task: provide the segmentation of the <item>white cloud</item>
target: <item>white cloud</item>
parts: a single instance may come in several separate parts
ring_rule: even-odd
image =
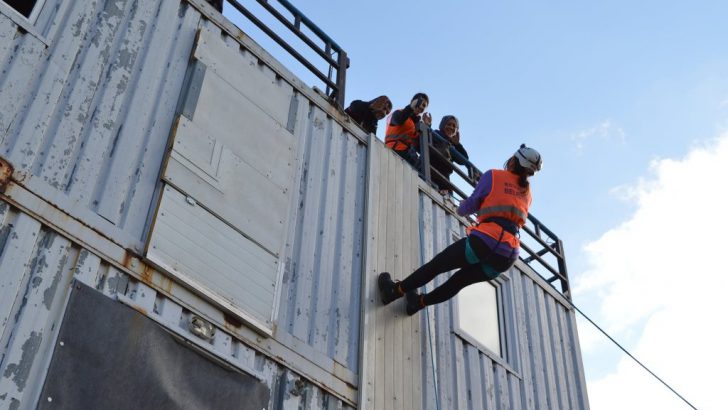
[[[586,247],[590,268],[575,284],[575,299],[599,304],[599,312],[594,318],[619,340],[633,340],[631,347],[634,354],[700,409],[725,408],[724,370],[728,365],[728,321],[725,316],[728,311],[728,267],[723,259],[728,249],[728,219],[723,210],[728,202],[728,131],[719,138],[693,150],[682,160],[663,159],[652,161],[651,176],[621,190],[638,208],[629,220],[609,231]],[[601,379],[588,381],[592,409],[678,409],[690,408],[623,355],[615,370]],[[589,336],[582,346],[586,358],[595,346],[596,335],[579,330]]]
[[[575,144],[576,149],[578,154],[582,153],[587,142],[597,138],[606,141],[624,144],[626,139],[626,134],[622,128],[614,124],[609,120],[605,120],[593,127],[585,130],[580,131],[571,135],[570,138]]]

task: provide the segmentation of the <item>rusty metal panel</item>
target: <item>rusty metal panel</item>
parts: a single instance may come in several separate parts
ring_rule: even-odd
[[[80,281],[109,298],[116,299],[149,317],[175,334],[222,361],[262,381],[272,391],[266,408],[277,409],[301,408],[314,409],[353,409],[351,405],[321,387],[321,381],[305,377],[241,341],[222,326],[216,326],[213,340],[204,339],[192,333],[189,324],[194,316],[210,317],[226,315],[213,306],[199,301],[192,310],[121,271],[93,253],[59,235],[23,213],[0,200],[0,272],[0,279],[12,278],[21,286],[14,286],[12,293],[3,286],[3,296],[0,300],[0,311],[10,312],[0,329],[0,408],[35,408],[41,398],[40,393],[46,377],[52,354],[59,345],[58,334],[73,281]],[[171,282],[167,282],[164,287],[172,287]],[[155,273],[148,272],[150,279]]]
[[[19,30],[5,16],[0,16],[0,48],[3,86],[0,93],[0,145],[6,157],[15,167],[14,178],[35,193],[108,236],[123,246],[141,251],[141,241],[158,179],[159,170],[200,17],[195,9],[178,0],[142,1],[135,0],[105,1],[78,1],[48,2],[39,16],[37,25],[49,46]]]
[[[496,408],[536,408],[587,409],[586,383],[580,356],[574,313],[550,286],[525,264],[518,261],[514,268],[503,274],[498,285],[502,287],[506,307],[505,320],[500,331],[507,334],[509,353],[500,358],[473,340],[458,333],[456,313],[458,308],[454,299],[442,304],[431,307],[421,313],[423,364],[421,377],[423,382],[423,396],[428,408],[471,408],[475,409]],[[423,263],[463,235],[465,226],[453,213],[454,206],[429,188],[423,187],[420,193],[419,218]],[[428,290],[445,282],[449,276],[444,273],[427,286]]]

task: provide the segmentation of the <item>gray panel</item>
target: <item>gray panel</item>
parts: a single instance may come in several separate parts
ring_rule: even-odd
[[[35,193],[102,232],[124,246],[141,251],[141,239],[157,181],[165,147],[200,16],[195,10],[177,1],[148,1],[124,0],[112,2],[92,0],[80,1],[49,2],[38,21],[51,47],[45,47],[32,37],[17,30],[13,33],[5,19],[0,19],[0,31],[9,41],[0,41],[10,47],[5,54],[0,50],[1,65],[0,113],[0,141],[6,156],[15,166],[17,179]]]
[[[92,408],[120,409],[265,409],[269,400],[269,389],[256,379],[215,362],[187,346],[151,320],[134,310],[110,299],[85,285],[77,283],[73,288],[48,372],[47,380],[40,397],[38,409],[69,409]]]
[[[151,232],[147,257],[154,262],[213,300],[220,303],[243,319],[270,332],[276,282],[278,273],[278,263],[277,259],[183,194],[169,186],[165,186],[154,226]]]
[[[297,164],[292,214],[285,255],[285,267],[277,333],[286,332],[296,340],[335,360],[338,364],[355,373],[358,369],[360,289],[363,259],[365,190],[366,186],[366,146],[340,126],[326,113],[298,95],[301,102],[295,105],[297,111],[293,128],[300,145]]]

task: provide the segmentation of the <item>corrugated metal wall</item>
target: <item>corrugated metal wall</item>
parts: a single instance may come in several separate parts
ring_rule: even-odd
[[[141,251],[141,241],[182,84],[189,60],[189,55],[200,20],[200,14],[187,4],[178,0],[150,1],[133,0],[99,1],[48,0],[37,27],[46,43],[18,28],[9,18],[0,15],[0,87],[2,95],[0,109],[0,153],[15,165],[17,179],[37,194],[109,236],[122,246]]]
[[[362,408],[381,409],[420,409],[427,405],[422,396],[423,387],[418,375],[422,374],[421,328],[418,317],[408,317],[404,310],[404,300],[399,300],[387,306],[382,306],[376,281],[379,273],[387,271],[396,279],[402,279],[419,265],[418,189],[419,175],[413,168],[372,136],[370,140],[369,181],[367,224],[367,251],[366,274],[363,293],[365,298],[362,334],[362,365],[359,400]]]
[[[36,194],[127,248],[140,252],[150,209],[159,181],[159,173],[197,31],[202,26],[217,33],[234,50],[240,49],[240,39],[246,39],[251,49],[245,58],[264,75],[284,85],[287,80],[301,90],[302,84],[241,33],[236,39],[224,34],[195,8],[206,6],[177,0],[146,2],[136,0],[75,2],[68,0],[50,0],[37,24],[41,38],[29,35],[4,16],[0,16],[0,57],[2,93],[0,116],[2,155],[15,165],[14,179]],[[291,130],[305,148],[298,153],[295,198],[285,255],[286,268],[278,315],[276,340],[300,352],[307,352],[311,361],[350,385],[356,386],[359,338],[359,287],[363,254],[364,199],[366,166],[366,144],[341,126],[343,115],[330,116],[310,99],[315,93],[306,87],[290,107]]]
[[[94,254],[44,226],[32,217],[22,213],[0,200],[0,302],[0,347],[0,408],[32,408],[41,391],[73,280],[79,280],[112,298],[117,298],[195,344],[241,369],[261,379],[271,390],[270,409],[347,409],[351,407],[304,379],[299,375],[240,342],[224,329],[218,327],[213,341],[205,341],[190,333],[185,325],[193,312],[109,264]]]
[[[16,166],[15,179],[36,194],[109,237],[122,246],[141,253],[149,213],[159,181],[159,173],[198,27],[203,26],[218,33],[231,48],[239,49],[239,39],[246,39],[254,52],[247,56],[253,66],[275,81],[281,81],[280,73],[289,73],[283,67],[266,65],[271,59],[242,34],[236,39],[224,34],[188,2],[176,0],[148,1],[135,0],[91,1],[50,0],[38,25],[45,42],[20,30],[9,18],[0,15],[0,57],[2,93],[0,112],[0,140],[3,156]],[[298,156],[297,196],[285,258],[286,266],[278,322],[282,340],[289,344],[302,342],[346,369],[340,375],[347,383],[356,384],[358,348],[359,286],[362,263],[366,146],[307,98],[315,93],[309,90],[298,96],[293,132],[307,148]],[[285,79],[300,88],[302,84],[290,75]]]
[[[367,147],[318,107],[303,99],[294,132],[300,139],[299,168],[294,199],[294,206],[286,252],[281,303],[278,322],[278,333],[286,332],[337,362],[350,371],[352,376],[358,372],[360,289],[363,260]]]
[[[566,309],[562,297],[552,290],[544,280],[536,277],[522,262],[518,262],[507,274],[508,297],[513,316],[501,331],[506,332],[512,352],[510,359],[496,359],[455,332],[456,322],[454,300],[428,308],[428,313],[422,315],[423,326],[422,349],[424,353],[422,375],[424,383],[423,400],[432,410],[439,404],[441,409],[584,409],[588,408],[585,380],[573,311]],[[445,211],[440,201],[435,202],[422,191],[420,197],[420,224],[423,263],[464,234],[464,227],[455,216]],[[450,276],[442,275],[428,285],[428,290],[443,283]],[[437,379],[437,390],[433,379]]]

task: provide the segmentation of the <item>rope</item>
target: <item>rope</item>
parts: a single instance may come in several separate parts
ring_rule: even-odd
[[[662,379],[658,376],[620,344],[583,312],[571,301],[567,300],[569,304],[597,329],[621,350],[646,371],[665,386],[673,393],[694,410],[698,409],[681,395],[678,392]]]

